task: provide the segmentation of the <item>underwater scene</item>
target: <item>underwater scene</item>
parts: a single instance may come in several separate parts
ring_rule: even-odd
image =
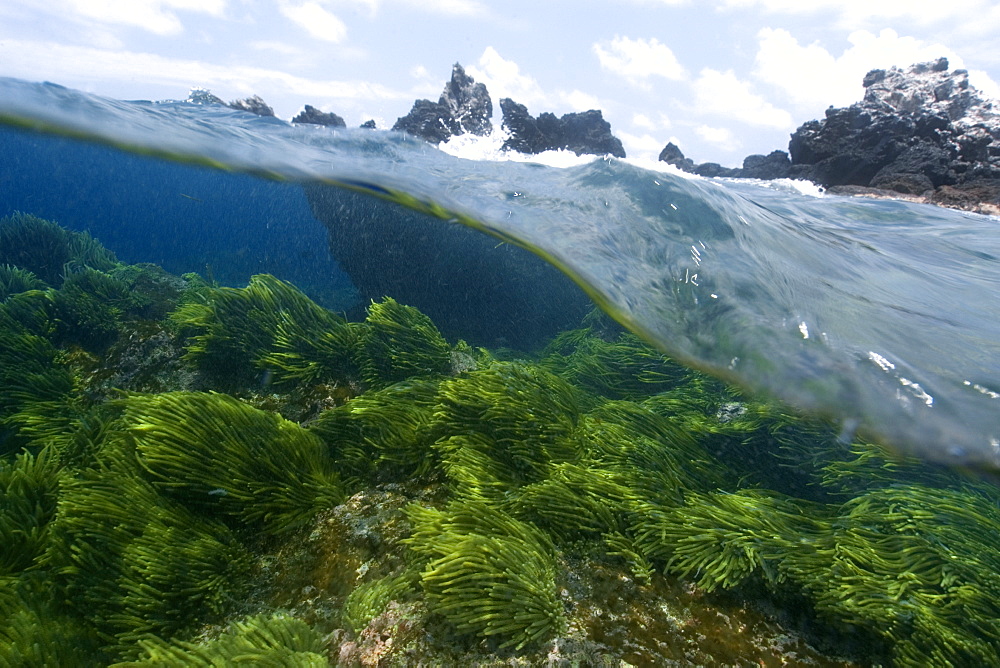
[[[1000,305],[1000,240],[996,218],[908,202],[827,196],[792,182],[734,182],[593,156],[562,167],[535,161],[464,159],[399,133],[302,127],[221,107],[112,100],[48,84],[0,79],[0,546],[0,666],[1000,666]]]

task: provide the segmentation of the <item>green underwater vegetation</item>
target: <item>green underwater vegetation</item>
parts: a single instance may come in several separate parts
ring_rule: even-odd
[[[445,339],[424,313],[386,297],[356,323],[323,308],[286,281],[260,274],[242,288],[217,286],[194,275],[175,277],[152,265],[123,265],[91,237],[18,213],[0,224],[0,665],[162,666],[273,665],[706,665],[937,666],[1000,665],[1000,491],[992,482],[902,457],[883,445],[844,438],[837,427],[752,397],[678,365],[595,314],[536,354],[495,354]]]

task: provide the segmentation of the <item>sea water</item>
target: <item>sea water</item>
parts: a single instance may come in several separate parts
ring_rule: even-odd
[[[1000,432],[1000,240],[997,219],[907,202],[831,197],[804,183],[708,180],[659,166],[588,155],[508,156],[486,142],[457,141],[441,149],[393,132],[300,127],[217,106],[105,99],[53,85],[0,79],[0,216],[23,210],[93,234],[125,261],[158,263],[173,273],[199,272],[211,283],[243,287],[251,274],[269,273],[292,282],[325,307],[338,311],[366,305],[327,248],[334,235],[317,221],[317,188],[356,223],[351,235],[379,229],[373,250],[391,250],[394,223],[418,226],[431,248],[418,259],[383,251],[370,273],[401,276],[470,261],[441,251],[452,230],[468,234],[457,248],[524,251],[547,269],[506,279],[534,277],[541,295],[561,280],[675,361],[795,407],[803,420],[768,412],[769,427],[755,431],[747,412],[761,409],[746,393],[698,418],[684,398],[665,393],[646,402],[608,401],[581,418],[573,438],[614,461],[616,447],[644,487],[629,491],[608,483],[595,505],[614,516],[629,498],[628,521],[585,543],[558,546],[561,606],[584,628],[524,650],[559,665],[560,656],[615,656],[650,666],[667,660],[744,665],[752,655],[782,665],[795,661],[854,666],[888,655],[899,665],[984,665],[1000,655],[997,615],[1000,524],[996,488],[977,478],[997,470]],[[159,563],[144,549],[148,524],[109,526],[96,516],[78,522],[71,498],[121,479],[112,467],[60,472],[59,508],[30,530],[4,534],[14,544],[41,544],[50,521],[77,568],[50,574],[45,564],[3,572],[1,639],[19,651],[25,646],[54,657],[36,638],[75,637],[66,616],[47,601],[64,593],[96,629],[132,628],[124,637],[101,638],[93,656],[131,656],[139,629],[153,629],[143,651],[162,651],[177,623],[181,640],[216,618],[191,605],[207,587],[157,592],[179,576],[167,569],[143,580],[121,564]],[[364,652],[439,634],[439,618],[421,632],[397,607],[373,615],[390,625],[330,641],[318,635],[344,626],[345,595],[402,559],[383,546],[399,546],[410,501],[443,513],[441,472],[435,482],[371,484],[276,548],[242,524],[240,540],[252,546],[268,605],[295,608],[298,638],[282,637],[279,650],[310,637],[314,652],[338,651],[348,666]],[[731,434],[712,462],[671,460],[648,435],[659,404],[711,435]],[[251,501],[228,470],[195,495],[189,480],[170,478],[140,511],[176,500],[213,513]],[[609,472],[595,462],[553,462],[547,479],[512,490],[488,512],[508,511],[550,483],[582,486]],[[181,533],[163,532],[154,548],[214,576],[231,566],[219,551],[207,567]],[[757,456],[774,468],[724,486],[715,474],[728,456],[745,466]],[[895,459],[857,435],[886,443],[897,451],[973,472],[971,477]],[[120,563],[87,556],[110,533],[134,550]],[[233,433],[187,408],[178,422],[193,433]],[[503,648],[474,635],[453,664]],[[773,619],[801,631],[808,626],[828,644],[818,653]],[[448,631],[416,658],[446,664]],[[207,588],[227,601],[216,610],[228,621],[244,613],[224,588]],[[119,406],[171,401],[168,394],[122,396]],[[527,384],[531,375],[513,361],[490,366]],[[0,460],[0,484],[25,462],[10,453]],[[831,420],[815,433],[816,462],[810,463],[811,414]],[[266,375],[253,401],[275,411]],[[131,428],[125,441],[157,436],[148,424]],[[421,397],[421,384],[404,382],[389,390]],[[677,469],[662,477],[641,478],[666,460]],[[706,475],[688,489],[678,482],[692,470]],[[21,510],[0,505],[0,529]],[[281,495],[292,473],[260,492]],[[569,297],[547,305],[556,314],[573,306]],[[70,350],[78,369],[92,363],[82,351]],[[425,594],[433,591],[434,568],[423,572]],[[193,645],[171,649],[175,658],[202,650]],[[506,544],[473,532],[471,544]],[[405,572],[388,580],[421,589]],[[440,292],[442,312],[462,310]],[[733,599],[706,594],[715,588],[736,590]],[[28,557],[3,552],[3,568]],[[228,527],[200,540],[210,549]],[[151,357],[167,337],[149,337]],[[525,318],[514,326],[531,330],[541,322]],[[205,405],[221,395],[190,393]],[[459,433],[434,452],[465,442]],[[448,339],[464,335],[459,317]],[[357,414],[378,412],[373,398]],[[53,490],[38,506],[55,505]],[[26,493],[11,482],[11,498]],[[695,374],[690,387],[708,385]]]
[[[328,184],[404,205],[449,225],[459,223],[536,253],[570,277],[608,314],[680,362],[841,422],[848,438],[856,431],[932,460],[993,470],[1000,462],[1000,236],[996,218],[901,201],[816,196],[798,184],[707,180],[606,157],[574,157],[557,166],[519,160],[466,159],[402,134],[294,126],[217,106],[110,100],[57,86],[4,79],[0,81],[0,119],[10,126],[95,142],[134,153],[263,178],[255,188],[268,189],[272,182]],[[345,281],[326,255],[315,250],[323,243],[299,200],[283,191],[289,216],[269,215],[277,234],[291,245],[308,246],[308,255],[284,263],[293,282],[305,273]],[[227,240],[258,223],[259,211],[241,228],[231,214],[213,228],[212,220],[198,217],[203,250],[216,247],[225,255]],[[167,211],[161,225],[147,220],[136,238],[171,236],[168,221],[191,218]],[[193,197],[181,187],[172,205],[194,203]],[[200,192],[214,179],[206,172]],[[218,256],[217,266],[233,264]]]

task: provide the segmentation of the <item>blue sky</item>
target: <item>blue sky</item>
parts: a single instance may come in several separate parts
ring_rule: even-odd
[[[844,106],[862,97],[861,79],[867,70],[948,56],[953,68],[968,68],[974,84],[993,97],[1000,97],[1000,3],[992,0],[609,0],[604,2],[437,0],[0,0],[0,76],[49,81],[103,95],[127,99],[183,99],[192,87],[205,87],[227,100],[259,94],[286,120],[307,104],[338,113],[353,127],[372,117],[384,128],[408,111],[415,98],[437,99],[455,61],[490,88],[499,122],[499,99],[509,95],[534,114],[601,108],[631,157],[654,157],[669,140],[677,143],[689,158],[737,166],[745,155],[787,147],[788,135],[801,123],[821,116],[828,105]]]

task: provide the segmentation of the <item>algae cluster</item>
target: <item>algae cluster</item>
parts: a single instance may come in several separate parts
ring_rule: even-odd
[[[0,665],[226,665],[238,661],[281,666],[515,663],[564,665],[802,663],[814,665],[1000,665],[1000,493],[986,482],[903,458],[874,443],[842,443],[835,428],[750,398],[676,364],[595,314],[539,351],[511,356],[446,341],[425,314],[388,298],[372,304],[362,322],[349,322],[272,275],[255,276],[245,288],[218,287],[194,275],[174,277],[151,265],[124,265],[92,238],[20,213],[0,223]]]

